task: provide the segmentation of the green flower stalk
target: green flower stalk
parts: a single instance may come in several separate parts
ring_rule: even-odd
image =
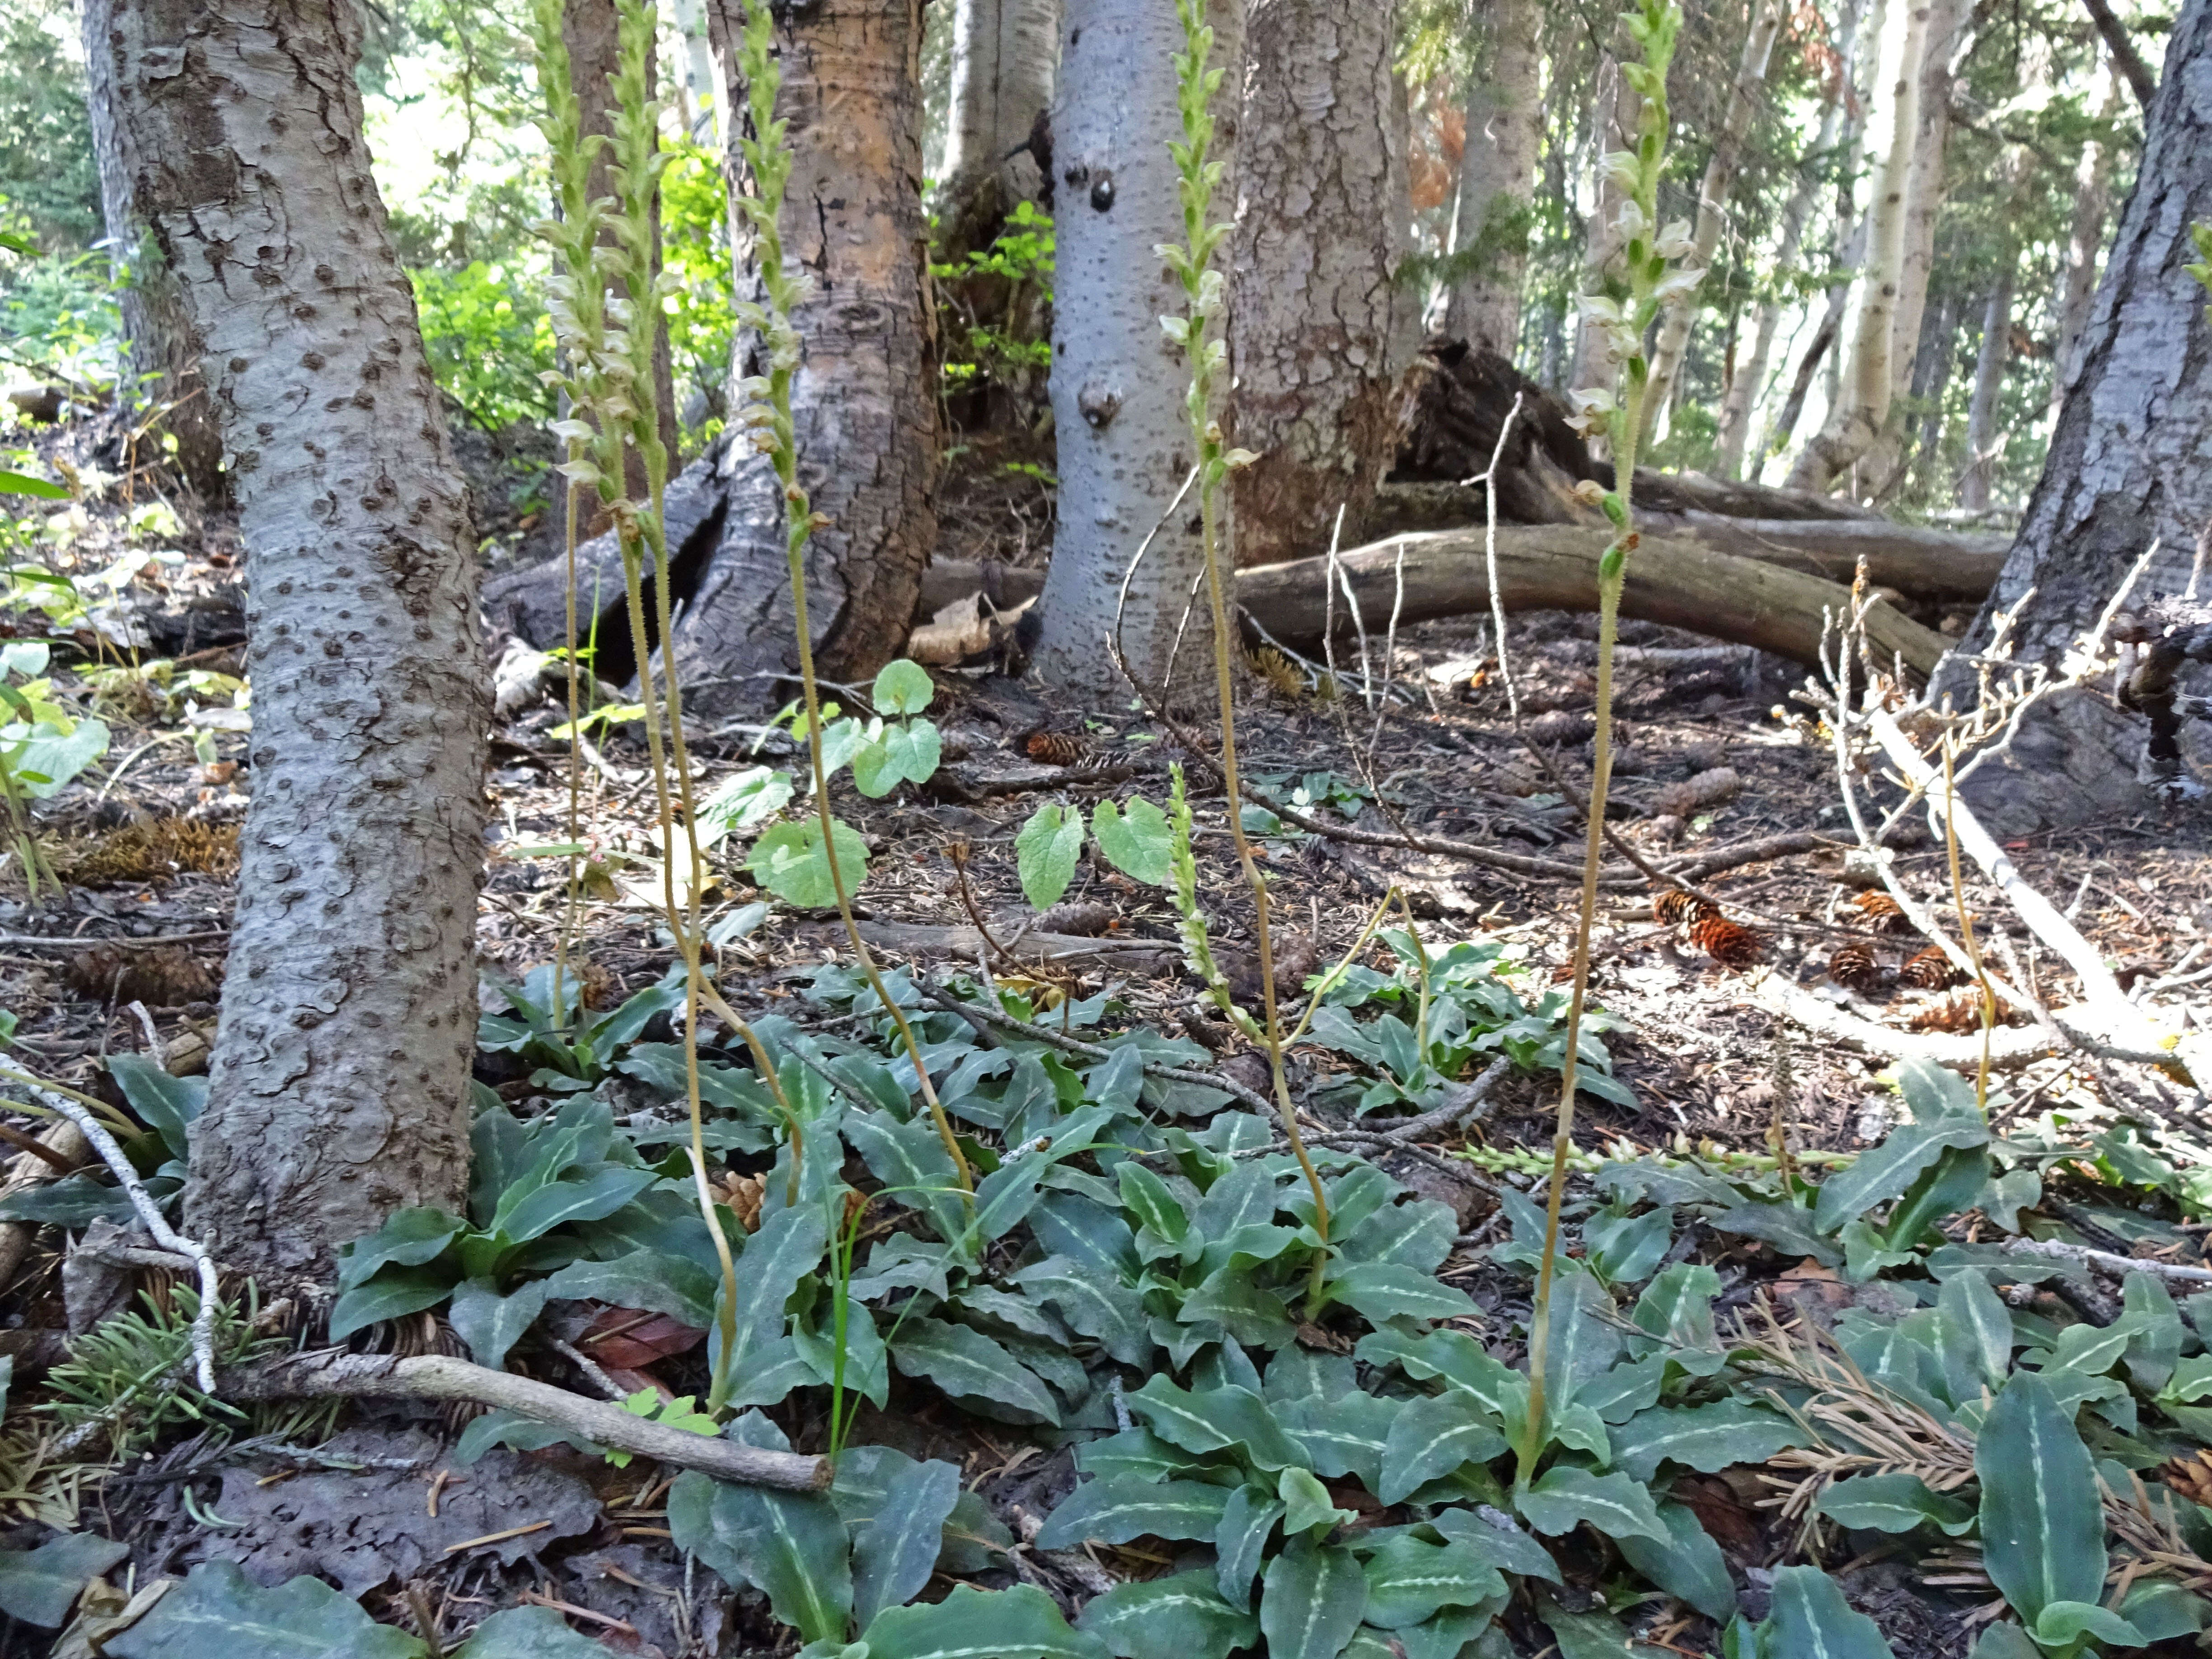
[[[890,995],[857,927],[836,839],[841,827],[832,817],[805,580],[806,550],[814,531],[829,522],[814,511],[798,475],[792,384],[801,358],[801,340],[791,319],[802,295],[801,283],[787,270],[779,221],[793,166],[786,123],[774,113],[781,79],[768,0],[747,0],[744,27],[738,47],[739,70],[746,86],[745,125],[738,143],[752,174],[753,191],[737,199],[754,233],[763,301],[738,302],[733,308],[739,322],[757,332],[766,350],[769,373],[744,380],[738,391],[745,402],[738,421],[772,462],[787,503],[787,551],[811,770],[822,853],[848,941],[865,978],[896,1028],[914,1067],[920,1091],[968,1201],[973,1202],[974,1178],[906,1016]]]
[[[1670,122],[1665,82],[1683,18],[1672,0],[1644,0],[1623,19],[1644,61],[1622,64],[1622,74],[1642,99],[1633,149],[1605,156],[1605,176],[1624,196],[1616,226],[1621,245],[1615,268],[1606,274],[1602,291],[1585,297],[1582,308],[1608,339],[1608,360],[1621,365],[1615,386],[1571,391],[1575,424],[1593,435],[1613,434],[1615,488],[1597,496],[1615,534],[1601,561],[1595,751],[1581,899],[1559,1103],[1551,1162],[1546,1232],[1530,1332],[1528,1412],[1517,1451],[1520,1479],[1529,1480],[1544,1443],[1549,1319],[1564,1189],[1571,1160],[1575,1096],[1612,757],[1613,669],[1620,602],[1628,561],[1639,542],[1632,511],[1633,475],[1650,373],[1644,343],[1663,308],[1691,303],[1705,273],[1681,264],[1694,250],[1690,225],[1680,221],[1657,230],[1656,200]]]
[[[1226,173],[1225,164],[1209,155],[1216,131],[1210,105],[1226,70],[1208,66],[1216,35],[1206,20],[1206,0],[1176,0],[1186,49],[1174,57],[1183,137],[1169,144],[1178,173],[1185,242],[1159,245],[1156,252],[1178,276],[1188,300],[1188,315],[1160,319],[1165,334],[1185,350],[1191,375],[1185,404],[1199,463],[1202,549],[1212,629],[1229,829],[1246,883],[1253,896],[1263,1015],[1261,1028],[1279,1115],[1310,1190],[1315,1207],[1315,1230],[1322,1247],[1315,1255],[1309,1290],[1309,1312],[1317,1311],[1328,1251],[1329,1214],[1323,1184],[1304,1143],[1286,1081],[1272,945],[1268,893],[1242,820],[1224,547],[1220,533],[1220,493],[1228,473],[1255,459],[1249,451],[1228,449],[1214,409],[1217,385],[1225,367],[1226,346],[1216,327],[1224,310],[1224,278],[1212,260],[1231,227],[1209,220],[1212,194]],[[1215,999],[1237,1018],[1218,987]]]

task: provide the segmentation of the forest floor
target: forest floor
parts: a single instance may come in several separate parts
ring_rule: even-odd
[[[1971,995],[1899,986],[1896,971],[1923,941],[1869,927],[1835,766],[1787,664],[1636,623],[1620,691],[1615,828],[1648,858],[1681,858],[1798,831],[1826,837],[1819,847],[1716,874],[1705,884],[1756,937],[1756,960],[1723,965],[1654,915],[1648,890],[1608,890],[1593,938],[1593,992],[1625,1102],[1583,1098],[1577,1145],[1624,1163],[1705,1151],[1850,1154],[1883,1140],[1900,1109],[1881,1077],[1892,1063],[1784,1022],[1760,987],[1780,977],[1843,1003],[1899,1036],[1977,1030]],[[670,1545],[659,1480],[560,1446],[447,1471],[438,1413],[358,1408],[307,1466],[222,1461],[212,1436],[173,1432],[125,1471],[79,1463],[9,1495],[19,1548],[66,1521],[127,1543],[139,1582],[228,1559],[264,1583],[317,1572],[399,1626],[463,1629],[496,1607],[536,1600],[617,1652],[675,1656],[794,1645],[752,1595],[732,1600]],[[1164,793],[1167,766],[1184,763],[1200,822],[1200,883],[1232,981],[1255,979],[1245,901],[1212,773],[1127,700],[1071,708],[1018,681],[943,673],[933,708],[945,762],[930,784],[871,802],[841,787],[836,805],[874,851],[860,911],[884,964],[976,977],[981,921],[989,969],[1045,1005],[1104,996],[1112,1025],[1196,1039],[1227,1075],[1265,1088],[1261,1060],[1203,1010],[1166,905],[1088,850],[1063,901],[1040,921],[1021,895],[1014,836],[1039,803]],[[211,1042],[240,823],[252,784],[245,724],[218,683],[121,675],[94,699],[114,733],[106,763],[39,813],[64,890],[27,904],[13,861],[0,911],[0,1006],[14,1016],[13,1053],[44,1075],[121,1102],[101,1063],[132,1051],[190,1070]],[[1595,623],[1548,612],[1513,618],[1507,653],[1522,710],[1516,722],[1486,623],[1430,623],[1366,654],[1382,696],[1323,701],[1280,659],[1243,677],[1240,740],[1247,777],[1331,826],[1437,836],[1578,866],[1582,822],[1556,782],[1588,783]],[[1291,988],[1352,950],[1386,891],[1399,892],[1432,953],[1468,939],[1493,944],[1531,1004],[1565,995],[1577,911],[1575,882],[1282,829],[1260,836],[1275,893],[1279,977]],[[2009,845],[2018,866],[2157,1006],[2197,1000],[2212,954],[2212,836],[2200,814],[2123,820]],[[1778,1563],[1822,1558],[1903,1659],[1963,1656],[1988,1592],[1930,1587],[1911,1550],[1780,1516],[1767,1471],[1746,1464],[1676,1482],[1740,1578],[1753,1617]],[[531,851],[569,839],[568,754],[550,700],[519,711],[495,732],[488,786],[490,863],[477,927],[484,971],[517,981],[552,959],[567,916],[565,860]],[[1534,1176],[1455,1152],[1548,1148],[1557,1073],[1516,1069],[1468,1130],[1379,1160],[1414,1192],[1451,1206],[1461,1241],[1437,1276],[1473,1296],[1475,1333],[1510,1361],[1528,1280],[1491,1255],[1510,1229],[1499,1182],[1542,1194]],[[657,843],[642,745],[617,728],[583,772],[578,811],[595,876],[573,949],[595,1010],[661,981],[673,961],[647,870]],[[113,487],[63,527],[80,572],[143,549],[150,561],[75,636],[113,663],[131,613],[191,669],[240,673],[240,652],[193,648],[189,620],[220,610],[236,577],[235,527],[190,510],[132,533]],[[1016,1535],[1028,1535],[1075,1480],[1066,1437],[986,1422],[901,1377],[884,1411],[863,1407],[852,1438],[950,1460]],[[721,953],[723,987],[740,1011],[830,1032],[851,1018],[808,994],[822,968],[851,960],[836,916],[776,908]],[[1765,1300],[1815,1324],[1852,1305],[1881,1316],[1912,1305],[1782,1244],[1693,1224],[1675,1255],[1720,1270],[1723,1313]],[[2195,1265],[2205,1259],[2172,1200],[2103,1185],[2087,1167],[2045,1176],[2059,1237]],[[958,491],[943,555],[1040,562],[1049,533],[1042,487],[994,460]],[[2111,1116],[2080,1060],[2060,1054],[2002,1078],[2008,1122],[2057,1113],[2086,1137]],[[1022,1574],[1079,1603],[1085,1562],[1111,1580],[1152,1576],[1188,1548],[1153,1540],[975,1574],[992,1584]],[[49,1229],[0,1300],[0,1323],[27,1331],[67,1327],[59,1234]],[[793,764],[785,734],[733,722],[693,737],[705,790],[749,768]],[[1653,1653],[1717,1651],[1715,1628],[1670,1601],[1626,1608]],[[684,1393],[704,1376],[696,1349],[643,1342],[601,1360]],[[1942,916],[1953,913],[1946,846],[1924,832],[1898,857],[1903,879]],[[709,922],[754,901],[739,835],[717,849]],[[484,1054],[478,1075],[521,1117],[555,1104],[507,1055]],[[1310,1045],[1294,1052],[1290,1085],[1303,1100],[1354,1062]],[[1824,971],[1838,948],[1869,946],[1876,973],[1847,995]],[[526,1344],[511,1367],[580,1387],[568,1360]],[[2063,975],[2023,932],[2014,947],[2046,996]],[[451,1336],[418,1317],[388,1328],[388,1341],[450,1347]],[[2006,907],[1967,867],[1966,904],[1999,927]],[[98,465],[98,431],[52,441],[83,473]],[[45,1638],[11,1622],[0,1653],[40,1654]],[[42,1396],[21,1357],[10,1422]],[[1594,1550],[1577,1592],[1620,1588]],[[1527,1619],[1508,1623],[1528,1656],[1551,1637]],[[821,1425],[786,1408],[772,1413],[804,1444]]]

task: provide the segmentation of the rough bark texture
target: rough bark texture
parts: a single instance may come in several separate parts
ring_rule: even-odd
[[[1156,524],[1159,532],[1130,584],[1121,640],[1133,668],[1154,685],[1165,678],[1179,623],[1203,565],[1195,487],[1168,522],[1162,522],[1195,460],[1186,416],[1187,363],[1158,320],[1186,310],[1182,286],[1151,249],[1184,238],[1175,168],[1166,144],[1182,133],[1171,59],[1183,43],[1172,5],[1122,0],[1069,0],[1065,8],[1060,79],[1054,112],[1057,254],[1052,394],[1060,481],[1056,537],[1043,599],[1036,666],[1047,680],[1073,692],[1113,694],[1121,683],[1103,649],[1126,571]],[[1215,64],[1227,70],[1216,105],[1215,156],[1231,167],[1215,197],[1217,214],[1234,202],[1237,100],[1226,91],[1242,84],[1243,9],[1240,0],[1214,0]],[[1179,682],[1208,661],[1210,635],[1201,598],[1176,663]]]
[[[2094,138],[2085,143],[2076,164],[2075,199],[2063,270],[2057,301],[2051,412],[2055,424],[2079,358],[2081,338],[2091,311],[2109,209],[2113,145]],[[2116,115],[2122,87],[2118,70],[2109,67],[2096,113],[2102,119]]]
[[[2206,324],[2204,291],[2185,270],[2195,258],[2188,228],[2212,216],[2212,0],[2188,0],[2171,33],[2165,75],[2150,108],[2143,158],[2083,336],[2081,356],[2039,480],[1997,586],[1964,643],[1972,652],[1987,649],[1998,612],[2020,607],[2010,637],[2016,661],[2055,665],[2094,624],[2118,584],[2155,537],[2162,548],[2132,593],[2131,605],[2180,592],[2212,511],[2212,331]],[[1984,768],[1976,811],[2000,807],[2002,833],[2134,810],[2134,766],[2141,739],[2093,693],[2072,698],[2023,732],[2006,765]],[[1961,691],[1972,684],[1971,667],[1954,675]]]
[[[1889,144],[1876,177],[1869,214],[1866,264],[1848,361],[1834,404],[1820,433],[1807,444],[1788,480],[1793,488],[1826,489],[1881,435],[1893,394],[1894,328],[1901,279],[1922,70],[1933,9],[1927,0],[1908,0],[1894,58],[1885,58],[1884,71],[1892,76]]]
[[[1839,67],[1826,91],[1826,100],[1817,137],[1801,164],[1798,179],[1783,213],[1781,234],[1771,265],[1778,276],[1794,270],[1823,179],[1820,166],[1833,149],[1856,100],[1850,85],[1859,50],[1862,0],[1845,0],[1837,27],[1835,46]],[[1753,413],[1761,397],[1787,306],[1779,294],[1759,305],[1751,353],[1729,385],[1718,418],[1715,471],[1722,477],[1735,478],[1743,471]]]
[[[1443,321],[1445,333],[1513,358],[1518,341],[1521,289],[1527,263],[1527,234],[1512,228],[1531,204],[1544,115],[1539,100],[1541,63],[1537,36],[1542,12],[1536,0],[1500,0],[1489,9],[1487,70],[1470,80],[1465,113],[1465,145],[1454,210],[1455,252],[1474,255],[1474,264],[1449,288]]]
[[[1692,234],[1696,250],[1689,263],[1700,270],[1709,266],[1720,240],[1744,142],[1765,77],[1774,41],[1784,17],[1779,0],[1758,0],[1751,18],[1740,67],[1729,94],[1701,185]],[[1644,426],[1646,434],[1656,429],[1659,413],[1671,400],[1690,339],[1695,313],[1691,305],[1671,307],[1663,315],[1651,363]]]
[[[1366,508],[1396,449],[1404,415],[1403,378],[1418,342],[1418,300],[1393,280],[1411,225],[1404,92],[1393,70],[1395,6],[1373,0],[1255,0],[1249,16],[1239,159],[1239,215],[1231,248],[1231,348],[1237,383],[1231,418],[1234,441],[1260,458],[1232,477],[1237,562],[1262,564],[1325,550],[1338,508],[1345,509],[1346,545],[1364,538]]]
[[[1892,331],[1892,384],[1893,398],[1905,397],[1916,372],[1924,312],[1934,265],[1936,228],[1948,190],[1948,152],[1951,125],[1951,91],[1972,38],[1971,0],[1936,0],[1929,9],[1928,33],[1921,64],[1911,171],[1908,180],[1898,297]]]
[[[81,0],[89,122],[100,179],[105,227],[131,374],[142,380],[143,396],[171,406],[161,424],[176,438],[178,466],[201,495],[219,500],[223,492],[222,429],[202,376],[200,351],[180,285],[149,240],[125,158],[112,59],[95,44],[106,40],[112,28],[118,0]]]
[[[196,325],[228,451],[248,561],[255,778],[208,1109],[194,1129],[186,1224],[225,1262],[265,1270],[326,1267],[331,1249],[406,1206],[459,1206],[467,1168],[468,1076],[477,1019],[471,961],[481,848],[483,732],[489,717],[475,614],[476,567],[464,492],[360,132],[356,12],[344,0],[146,0],[113,12],[93,44],[112,76],[126,173]]]
[[[789,256],[805,269],[811,287],[794,319],[805,345],[793,397],[801,480],[830,526],[815,534],[808,557],[808,599],[820,672],[832,679],[868,676],[896,653],[935,533],[936,407],[930,380],[934,343],[921,191],[920,0],[826,0],[777,10],[784,78],[778,106],[795,160],[781,226]],[[778,678],[796,673],[796,647],[784,543],[784,501],[769,462],[747,443],[724,443],[687,472],[682,484],[698,506],[676,586],[687,601],[675,633],[688,706],[716,711],[781,702]],[[733,40],[742,28],[742,0],[712,0],[719,39]],[[738,343],[738,377],[767,372],[755,338]],[[732,155],[734,188],[747,189],[740,157]]]

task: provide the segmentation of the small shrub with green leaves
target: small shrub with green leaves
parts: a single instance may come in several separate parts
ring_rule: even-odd
[[[138,1121],[112,1113],[107,1127],[116,1135],[149,1197],[167,1210],[181,1196],[186,1174],[191,1126],[204,1108],[208,1087],[206,1077],[173,1077],[148,1056],[124,1052],[110,1054],[106,1066]],[[96,1163],[49,1183],[30,1187],[0,1200],[0,1219],[76,1228],[100,1218],[127,1224],[136,1218],[132,1204],[104,1164]]]

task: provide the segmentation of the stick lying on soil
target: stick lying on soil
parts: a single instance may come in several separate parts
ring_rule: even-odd
[[[617,1406],[586,1398],[550,1385],[441,1355],[402,1358],[322,1350],[226,1370],[216,1379],[219,1396],[237,1401],[305,1397],[386,1397],[463,1401],[511,1411],[609,1447],[739,1483],[800,1492],[824,1490],[832,1481],[832,1467],[825,1458],[756,1448],[640,1417]]]

